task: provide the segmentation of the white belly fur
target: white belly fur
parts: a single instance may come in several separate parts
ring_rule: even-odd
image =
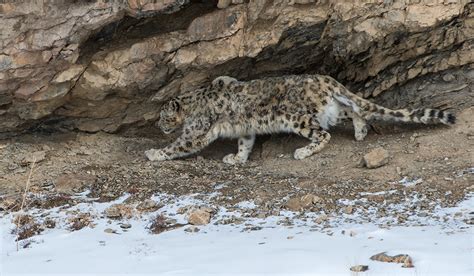
[[[326,130],[333,126],[337,124],[337,120],[340,112],[341,110],[339,103],[337,102],[333,99],[331,99],[331,100],[326,106],[323,113],[319,115],[318,116],[319,122],[321,127]]]

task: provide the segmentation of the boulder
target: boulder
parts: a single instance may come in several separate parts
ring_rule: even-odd
[[[343,1],[283,0],[242,1],[131,0],[127,1],[37,1],[33,3],[17,1],[0,3],[0,136],[19,131],[46,119],[59,118],[58,123],[89,132],[103,131],[116,132],[127,126],[141,126],[158,117],[154,114],[163,101],[184,91],[208,84],[216,76],[227,75],[246,80],[263,76],[293,73],[319,73],[333,76],[353,91],[364,97],[377,97],[378,102],[395,106],[419,105],[421,98],[425,99],[423,104],[439,105],[447,100],[455,107],[472,105],[472,97],[467,97],[472,89],[472,82],[467,81],[474,71],[474,4],[469,1],[372,1],[366,0],[347,3]],[[406,83],[445,71],[455,77],[444,77],[454,87],[470,83],[454,93],[443,93],[449,88],[437,85],[418,91],[404,89]]]

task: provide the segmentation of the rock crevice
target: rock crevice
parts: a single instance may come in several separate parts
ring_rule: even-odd
[[[365,97],[375,97],[378,102],[395,106],[419,105],[413,99],[424,98],[427,103],[440,106],[446,103],[446,94],[419,89],[425,82],[442,81],[435,73],[450,72],[456,76],[449,85],[464,88],[449,93],[468,96],[468,101],[456,102],[460,97],[453,97],[449,107],[459,108],[472,103],[474,60],[474,4],[464,1],[439,1],[434,3],[421,1],[359,1],[349,4],[342,1],[230,1],[226,2],[187,0],[92,1],[57,4],[53,3],[30,5],[18,3],[0,4],[0,133],[10,133],[19,131],[44,120],[52,120],[68,127],[90,132],[100,131],[115,132],[127,126],[142,126],[157,120],[159,103],[181,92],[207,84],[213,78],[220,75],[229,75],[242,79],[251,79],[266,76],[287,74],[316,73],[332,75],[355,92]]]

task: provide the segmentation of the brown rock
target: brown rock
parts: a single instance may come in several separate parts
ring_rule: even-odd
[[[384,252],[371,256],[370,259],[376,261],[384,262],[403,263],[402,267],[406,268],[410,268],[414,267],[412,260],[410,256],[406,254],[401,254],[393,256],[388,255]]]
[[[22,165],[27,165],[33,163],[38,163],[42,161],[46,158],[46,152],[44,151],[35,151],[37,152],[30,153],[25,155],[21,162]]]
[[[145,211],[149,212],[157,210],[159,207],[159,206],[156,201],[149,199],[147,199],[137,205],[137,209],[141,211]]]
[[[26,83],[18,88],[14,93],[15,97],[19,99],[23,99],[25,100],[27,99],[42,88],[48,85],[48,79],[43,79],[41,80],[34,80],[26,82]]]
[[[51,100],[56,98],[63,97],[70,91],[71,83],[69,82],[63,82],[65,83],[61,83],[54,85],[49,85],[44,87],[38,91],[33,94],[30,98],[30,100],[35,102],[38,101],[44,101]]]
[[[211,210],[207,208],[201,208],[197,209],[194,209],[189,212],[188,213],[188,222],[193,225],[205,225],[209,223],[211,219],[212,215]]]
[[[293,197],[288,200],[285,205],[286,208],[292,211],[301,211],[299,210],[303,209],[300,197]]]
[[[219,0],[217,6],[219,9],[223,9],[228,7],[232,2],[232,0]]]
[[[301,197],[301,201],[302,205],[306,207],[318,203],[322,202],[322,199],[319,197],[315,195],[311,194],[306,194]]]
[[[354,207],[352,206],[347,206],[344,208],[344,212],[347,214],[352,214],[354,211]]]
[[[79,213],[78,215],[72,216],[68,218],[69,225],[69,229],[72,231],[76,231],[88,226],[93,228],[93,219],[90,213]]]
[[[388,151],[380,147],[374,149],[365,155],[364,156],[362,160],[362,164],[368,168],[377,168],[387,164],[389,161],[389,155]]]
[[[118,219],[125,218],[130,219],[133,215],[133,210],[130,206],[123,204],[114,204],[105,210],[105,214],[107,218]]]
[[[155,99],[164,100],[186,90],[205,85],[216,75],[229,74],[242,79],[247,79],[293,71],[306,72],[313,70],[314,64],[320,64],[320,73],[332,75],[366,97],[378,95],[422,76],[448,70],[461,70],[449,83],[456,87],[454,81],[467,86],[469,73],[473,70],[468,64],[474,63],[473,44],[473,9],[471,1],[382,1],[363,0],[347,3],[309,0],[265,1],[221,0],[217,1],[151,0],[129,0],[125,1],[77,1],[71,4],[66,1],[37,2],[19,1],[0,5],[0,61],[0,132],[9,131],[31,126],[32,121],[48,116],[65,116],[76,128],[93,132],[104,130],[112,132],[129,125],[140,126],[144,120],[142,115],[150,111],[137,108],[133,109],[127,104],[110,106],[105,103],[118,99],[130,101],[139,106],[145,105],[157,90]],[[440,88],[419,90],[416,96],[436,103],[441,101],[446,93]],[[470,105],[465,101],[470,90],[464,88],[449,94],[455,108],[457,104]],[[406,92],[378,99],[383,102],[403,105],[411,100]],[[205,72],[205,77],[195,77],[196,72]],[[100,122],[85,124],[84,120]],[[114,123],[103,123],[104,118]],[[447,24],[454,21],[459,24]]]
[[[96,178],[92,175],[86,174],[76,173],[78,174],[64,174],[58,177],[55,182],[55,189],[57,192],[72,195],[79,192],[83,191],[86,187],[92,185]]]
[[[316,203],[322,202],[321,198],[312,194],[305,194],[307,195],[300,196],[296,196],[289,199],[285,205],[286,208],[292,211],[301,211],[305,209],[307,209],[314,205]]]
[[[55,76],[55,77],[52,81],[52,82],[59,83],[73,80],[75,79],[84,71],[85,67],[82,65],[72,65],[72,66]]]

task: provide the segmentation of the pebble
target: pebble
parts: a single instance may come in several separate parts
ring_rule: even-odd
[[[368,265],[355,265],[357,266],[352,266],[350,269],[351,271],[356,272],[363,272],[368,270],[369,269]]]
[[[196,233],[200,231],[200,228],[199,228],[195,226],[191,226],[186,228],[185,227],[184,231],[190,233]]]
[[[124,229],[128,229],[132,227],[132,225],[128,223],[122,223],[121,225],[120,223],[120,228]]]
[[[402,175],[402,169],[401,168],[397,166],[396,169],[396,171],[398,175]]]
[[[117,233],[116,230],[109,228],[107,228],[103,231],[106,233],[112,234],[116,234]]]

